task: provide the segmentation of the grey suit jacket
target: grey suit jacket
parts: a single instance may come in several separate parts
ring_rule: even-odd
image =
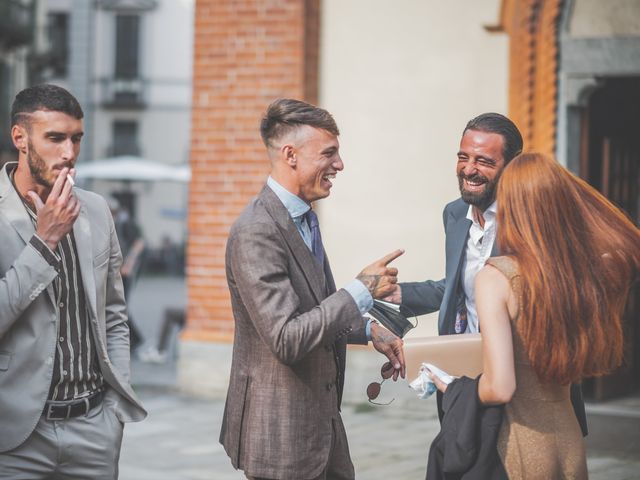
[[[226,251],[226,271],[235,322],[235,333],[230,380],[220,438],[234,466],[255,477],[286,479],[314,478],[320,474],[327,464],[332,436],[332,419],[337,418],[344,379],[344,368],[347,342],[366,344],[365,322],[351,296],[343,289],[336,292],[328,261],[323,272],[302,239],[287,210],[270,188],[264,187],[259,196],[250,203],[231,228]]]
[[[57,337],[58,318],[52,283],[57,273],[29,242],[35,231],[29,216],[7,173],[7,168],[13,168],[17,164],[9,162],[0,172],[0,303],[0,431],[0,452],[11,450],[25,441],[32,432],[42,413],[51,383]],[[129,334],[120,271],[122,259],[111,215],[106,202],[99,195],[76,188],[75,192],[82,205],[80,214],[73,227],[84,286],[90,323],[96,346],[100,368],[109,387],[105,401],[113,408],[121,421],[138,421],[145,417],[146,413],[129,384]]]

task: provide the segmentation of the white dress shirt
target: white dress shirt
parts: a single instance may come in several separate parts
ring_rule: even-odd
[[[484,229],[480,224],[473,210],[473,206],[469,206],[467,217],[472,223],[469,232],[469,237],[467,242],[465,260],[463,264],[463,289],[465,296],[465,302],[467,313],[467,324],[466,333],[475,333],[479,332],[478,318],[475,300],[475,294],[474,287],[476,275],[485,264],[487,260],[491,255],[496,235],[496,203],[495,201],[483,212],[484,222]]]

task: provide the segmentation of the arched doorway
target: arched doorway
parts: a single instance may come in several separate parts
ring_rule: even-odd
[[[579,175],[587,181],[627,213],[637,225],[640,221],[640,77],[611,77],[598,81],[599,86],[592,91],[582,112],[580,135],[580,152]],[[625,363],[611,375],[586,381],[584,385],[585,394],[599,400],[628,393],[640,387],[640,288],[636,287],[630,298],[625,317]]]

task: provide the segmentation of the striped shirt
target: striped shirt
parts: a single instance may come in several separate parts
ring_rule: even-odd
[[[71,400],[101,388],[103,384],[103,378],[100,369],[93,337],[90,328],[83,283],[78,260],[78,254],[72,230],[58,243],[55,253],[35,233],[29,241],[46,260],[59,273],[52,283],[58,316],[58,326],[53,374],[48,399],[58,401]],[[37,215],[22,198],[25,207],[35,228],[37,224]]]

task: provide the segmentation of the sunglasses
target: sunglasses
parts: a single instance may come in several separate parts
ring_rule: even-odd
[[[380,393],[382,384],[393,375],[394,371],[393,365],[389,362],[387,362],[381,366],[381,372],[382,382],[373,382],[369,384],[366,390],[368,399],[370,403],[377,405],[388,405],[393,402],[395,398],[390,401],[386,403],[382,403],[374,402],[373,400],[377,399]]]

